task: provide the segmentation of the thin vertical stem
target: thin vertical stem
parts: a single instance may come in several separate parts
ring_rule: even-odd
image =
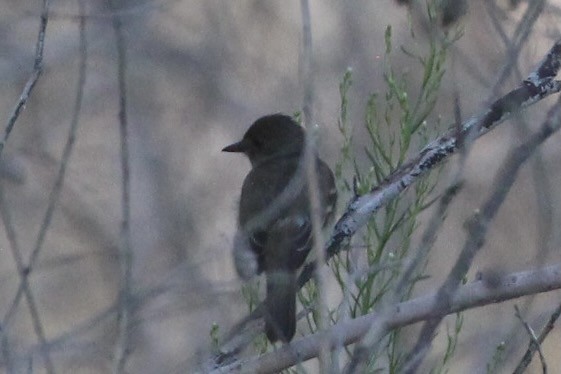
[[[119,15],[115,12],[112,18],[118,56],[119,113],[120,147],[122,179],[122,194],[121,198],[122,210],[122,217],[120,237],[120,264],[121,272],[118,319],[118,337],[116,342],[113,373],[123,373],[129,353],[129,332],[131,305],[131,285],[132,263],[132,253],[130,233],[130,168],[128,136],[127,101],[126,78],[127,61],[125,36],[122,31],[122,23]],[[115,0],[110,0],[111,10],[116,11]]]
[[[315,254],[317,265],[315,275],[318,289],[317,320],[317,326],[319,331],[326,329],[328,325],[328,317],[326,299],[326,276],[325,271],[326,255],[322,234],[321,204],[319,194],[319,184],[316,167],[316,160],[314,128],[314,81],[312,40],[310,7],[308,0],[301,0],[302,28],[302,51],[300,59],[301,81],[303,85],[303,121],[308,130],[304,159],[306,170],[308,193],[310,201],[312,226],[312,231],[314,242],[313,250]],[[319,355],[320,372],[329,372],[329,347],[327,339]]]

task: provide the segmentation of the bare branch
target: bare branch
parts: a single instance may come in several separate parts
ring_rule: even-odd
[[[444,309],[434,307],[438,298],[438,293],[433,293],[394,305],[391,319],[387,322],[390,329],[394,329],[432,318],[441,318],[447,315],[482,306],[501,302],[528,295],[555,290],[561,288],[561,263],[540,269],[508,274],[496,281],[490,282],[485,279],[481,279],[461,287],[453,296],[450,304]],[[319,353],[323,340],[328,340],[332,349],[340,344],[348,345],[357,341],[375,324],[379,323],[379,313],[371,313],[349,321],[342,322],[334,326],[326,332],[322,332],[299,339],[270,353],[244,360],[237,361],[229,365],[220,367],[210,373],[214,374],[223,373],[252,372],[269,373],[278,372],[300,362],[316,357]]]

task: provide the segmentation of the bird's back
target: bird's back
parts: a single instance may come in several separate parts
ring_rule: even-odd
[[[258,256],[258,271],[268,270],[274,267],[295,270],[302,265],[311,247],[311,229],[310,206],[304,168],[299,166],[301,158],[297,155],[290,157],[282,157],[270,160],[253,168],[244,181],[240,202],[240,210],[239,221],[241,229],[249,233],[252,249]],[[324,224],[328,221],[336,197],[334,179],[329,167],[322,161],[317,158],[317,166],[318,178],[322,181],[319,192],[322,209],[320,213]],[[284,246],[288,245],[293,249],[287,253],[279,253],[271,247],[277,247],[266,241],[274,239],[276,243],[281,235],[289,237],[283,238]],[[273,251],[267,256],[268,262],[264,262],[263,255],[265,250]]]

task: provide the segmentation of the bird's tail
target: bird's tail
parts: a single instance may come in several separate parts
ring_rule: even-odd
[[[268,271],[266,274],[266,285],[267,289],[265,319],[265,329],[268,339],[272,342],[279,340],[285,342],[289,342],[295,334],[296,322],[296,273],[291,271],[276,270],[278,271]]]

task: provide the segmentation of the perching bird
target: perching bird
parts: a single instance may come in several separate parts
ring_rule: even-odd
[[[262,272],[266,273],[265,328],[267,337],[271,342],[280,341],[289,342],[295,334],[296,320],[296,273],[303,264],[313,244],[311,214],[306,174],[303,159],[305,144],[305,130],[290,117],[282,114],[273,114],[258,119],[247,131],[241,141],[225,147],[222,151],[244,153],[250,160],[252,168],[243,183],[239,209],[239,228],[234,241],[234,260],[238,273],[242,278],[247,279]],[[319,188],[318,193],[321,206],[319,214],[324,227],[333,215],[337,197],[333,173],[327,165],[316,156],[316,169]]]

